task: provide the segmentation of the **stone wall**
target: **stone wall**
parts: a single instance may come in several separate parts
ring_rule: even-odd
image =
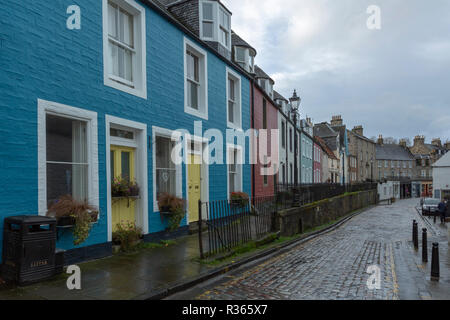
[[[287,237],[302,233],[306,230],[319,226],[338,219],[354,211],[377,203],[377,190],[365,191],[343,195],[337,197],[316,202],[302,207],[290,209],[278,212],[275,225],[277,229],[281,232],[281,236]]]

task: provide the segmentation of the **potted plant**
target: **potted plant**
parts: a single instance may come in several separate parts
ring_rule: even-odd
[[[138,197],[139,195],[140,189],[138,184],[134,181],[125,178],[119,177],[115,177],[111,185],[111,193],[113,198],[132,197]]]
[[[98,209],[90,205],[85,201],[80,201],[76,200],[70,195],[65,195],[60,197],[57,201],[50,206],[47,212],[47,216],[56,218],[58,226],[73,226],[74,244],[78,245],[84,242],[88,238],[91,227],[91,223],[98,221],[98,217],[99,213]]]
[[[249,195],[243,192],[232,192],[230,196],[231,201],[231,205],[234,207],[242,208],[249,204]]]
[[[185,200],[172,195],[168,193],[163,193],[158,196],[158,205],[160,212],[162,221],[163,220],[163,216],[167,216],[169,219],[168,229],[170,232],[174,231],[179,227],[181,222],[185,216]]]
[[[125,252],[131,251],[141,240],[142,236],[142,232],[141,228],[137,227],[134,222],[122,222],[116,225],[116,230],[112,234],[112,238],[113,246],[118,246],[120,251]]]

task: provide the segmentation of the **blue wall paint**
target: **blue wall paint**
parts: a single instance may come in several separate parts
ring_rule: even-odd
[[[106,165],[105,114],[148,124],[148,135],[152,136],[152,125],[169,129],[185,128],[193,133],[194,121],[202,120],[184,113],[184,95],[183,32],[152,10],[146,7],[147,59],[147,101],[103,85],[102,1],[75,0],[29,1],[24,5],[22,1],[12,0],[0,7],[0,119],[1,117],[0,136],[3,146],[0,150],[0,220],[0,228],[4,217],[21,214],[38,214],[37,121],[37,98],[98,112],[99,185],[101,220],[93,227],[90,237],[82,246],[107,242],[106,200]],[[224,132],[226,128],[226,64],[208,50],[208,83],[209,121],[203,121],[203,129],[216,128]],[[212,165],[210,169],[210,200],[227,198],[226,165]],[[149,193],[149,227],[151,233],[164,230],[159,214],[153,212],[152,150],[148,149],[149,175],[148,179]],[[250,82],[242,75],[242,106],[243,130],[250,128]],[[70,30],[66,29],[67,7],[73,3],[81,7],[81,30]],[[244,165],[244,192],[251,193],[251,165]],[[67,249],[73,248],[70,231],[62,234],[57,246]],[[186,171],[183,165],[183,194],[185,198]]]
[[[311,155],[313,155],[313,140],[307,135],[302,131],[300,137],[300,150],[301,150],[305,149],[306,155],[305,157],[302,150],[301,155],[301,170],[304,170],[305,168],[305,175],[306,183],[312,183],[313,181],[313,159],[311,159],[307,156],[309,151],[311,152]],[[301,175],[302,178],[303,174],[301,171]],[[308,176],[307,173],[311,175],[312,176]],[[303,144],[303,141],[305,141],[305,144]],[[304,166],[306,167],[303,169],[303,165]]]

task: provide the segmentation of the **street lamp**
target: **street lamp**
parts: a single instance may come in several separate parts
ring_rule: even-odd
[[[294,185],[297,186],[298,184],[298,175],[297,154],[298,150],[297,139],[297,114],[301,100],[301,98],[297,96],[296,90],[294,88],[294,91],[293,96],[289,99],[291,104],[291,109],[294,114],[294,120],[293,118],[294,124]]]
[[[373,166],[374,162],[373,158],[371,158],[371,183],[373,183]]]

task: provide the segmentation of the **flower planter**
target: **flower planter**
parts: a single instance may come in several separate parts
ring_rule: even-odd
[[[64,216],[57,219],[57,226],[60,227],[71,227],[75,225],[76,223],[76,219],[70,216]],[[91,223],[94,223],[98,221],[99,213],[97,212],[92,212],[94,213],[90,213],[91,217]]]

